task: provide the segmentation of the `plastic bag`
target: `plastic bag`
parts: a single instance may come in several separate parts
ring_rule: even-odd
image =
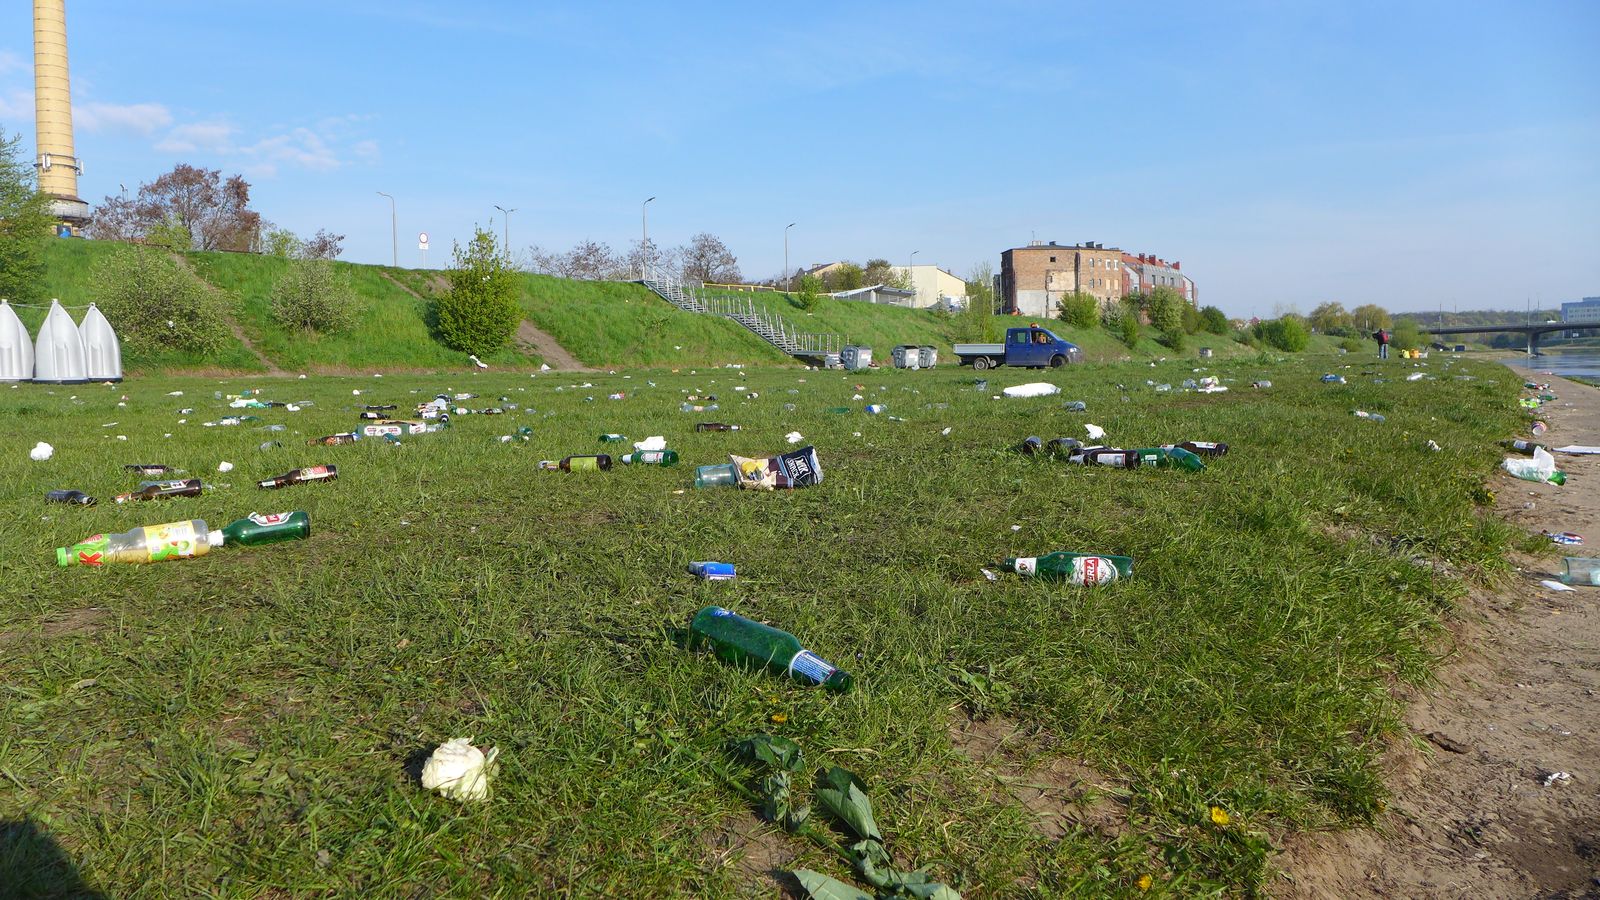
[[[446,798],[463,801],[488,799],[490,782],[499,748],[491,748],[486,755],[471,744],[472,737],[453,739],[435,749],[424,765],[420,782],[425,789],[436,790]]]

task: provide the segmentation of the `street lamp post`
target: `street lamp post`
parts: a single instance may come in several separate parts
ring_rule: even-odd
[[[391,203],[392,259],[392,265],[398,269],[397,222],[395,200],[393,196],[379,190],[378,194],[389,199]]]
[[[792,222],[784,228],[784,259],[785,293],[792,292],[792,280],[789,267],[789,230],[797,224]]]
[[[647,255],[649,246],[648,237],[648,229],[647,208],[648,204],[657,198],[653,196],[644,200],[641,206],[642,228],[642,236],[640,252],[641,278],[648,278],[648,259]]]
[[[908,258],[908,262],[907,281],[913,291],[915,291],[915,281],[913,272],[914,266],[914,258],[921,250],[913,250]],[[915,306],[917,298],[914,296],[912,302],[913,306]]]
[[[511,255],[509,244],[509,215],[518,210],[515,208],[507,209],[495,204],[495,208],[503,213],[504,217],[504,224],[503,239],[504,249],[507,259],[510,259]]]

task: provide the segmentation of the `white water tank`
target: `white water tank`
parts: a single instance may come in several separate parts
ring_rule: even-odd
[[[84,383],[88,380],[86,372],[84,345],[79,329],[59,302],[53,299],[51,307],[35,341],[34,382],[66,384]]]
[[[92,302],[79,328],[84,347],[86,374],[89,380],[98,382],[123,380],[119,341],[109,322]]]
[[[32,341],[25,327],[7,301],[0,300],[0,382],[30,381],[34,372],[34,355]]]

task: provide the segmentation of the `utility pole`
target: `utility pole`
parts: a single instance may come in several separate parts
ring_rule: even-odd
[[[509,215],[518,210],[515,208],[507,209],[495,204],[495,208],[504,214],[504,226],[503,237],[504,251],[508,261],[511,257],[509,241]]]
[[[649,278],[647,273],[649,259],[646,255],[649,249],[647,210],[648,203],[657,198],[652,196],[641,203],[642,227],[642,238],[640,252],[641,278]]]
[[[395,200],[393,196],[378,190],[378,194],[389,199],[391,204],[392,267],[398,268],[397,222]]]
[[[785,292],[792,293],[792,280],[789,267],[789,230],[797,223],[791,222],[784,228],[784,270]]]

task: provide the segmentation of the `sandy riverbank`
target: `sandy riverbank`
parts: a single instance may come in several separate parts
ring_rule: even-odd
[[[1600,587],[1558,593],[1539,584],[1559,570],[1560,556],[1514,558],[1519,574],[1499,592],[1475,591],[1453,621],[1454,655],[1440,670],[1436,687],[1407,697],[1410,742],[1398,742],[1388,755],[1393,801],[1376,829],[1293,839],[1277,862],[1281,872],[1271,892],[1286,897],[1473,897],[1600,897]],[[1529,531],[1572,531],[1587,537],[1585,548],[1565,548],[1566,555],[1600,555],[1600,457],[1557,455],[1558,465],[1571,476],[1565,486],[1531,484],[1498,472],[1490,481],[1500,516]],[[1551,429],[1542,439],[1551,446],[1600,443],[1600,388],[1547,376],[1558,399],[1542,412]],[[1545,784],[1556,771],[1570,773],[1570,781]]]

